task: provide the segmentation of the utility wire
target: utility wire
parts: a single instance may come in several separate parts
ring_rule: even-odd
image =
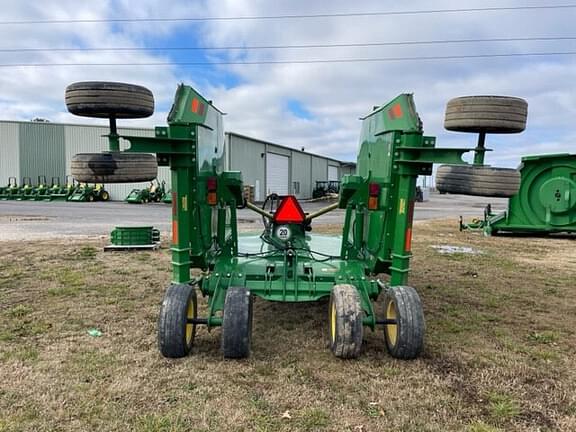
[[[225,16],[203,17],[171,17],[149,18],[113,18],[91,19],[34,20],[12,20],[0,21],[0,25],[57,24],[113,23],[140,23],[163,22],[192,22],[225,21],[270,20],[299,19],[331,18],[354,17],[390,16],[411,15],[418,15],[452,13],[515,11],[522,10],[529,11],[563,9],[576,8],[576,4],[565,4],[559,5],[520,6],[500,7],[491,7],[448,9],[412,10],[394,11],[370,12],[336,13],[302,14],[271,15],[251,16]]]
[[[524,37],[502,38],[472,39],[425,40],[417,41],[380,42],[366,43],[347,43],[325,44],[280,45],[235,46],[223,46],[219,47],[201,46],[191,47],[193,46],[179,47],[172,46],[160,47],[93,47],[39,48],[0,48],[0,53],[35,52],[48,52],[105,51],[189,51],[230,50],[244,50],[295,49],[324,48],[374,47],[391,46],[428,45],[451,44],[480,43],[506,42],[549,41],[567,41],[576,40],[576,36],[559,36],[555,37]]]
[[[34,63],[12,64],[0,64],[0,68],[23,67],[61,67],[80,66],[84,67],[93,66],[162,66],[201,66],[224,65],[276,65],[301,64],[353,63],[374,62],[426,61],[462,59],[497,58],[519,57],[563,56],[576,55],[576,51],[567,51],[563,52],[544,52],[522,53],[487,54],[469,55],[426,56],[406,57],[368,58],[342,59],[322,59],[300,60],[279,60],[247,61],[225,61],[203,62],[154,62],[132,63]]]

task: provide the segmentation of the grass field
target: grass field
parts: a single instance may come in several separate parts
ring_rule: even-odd
[[[219,349],[220,331],[199,330],[193,355],[181,360],[162,359],[156,348],[156,322],[159,305],[169,277],[169,252],[103,253],[103,242],[0,242],[0,431],[382,431],[576,431],[576,242],[568,239],[486,238],[474,233],[458,233],[455,222],[422,222],[415,227],[412,283],[423,299],[428,327],[425,353],[418,361],[395,361],[386,352],[382,332],[366,332],[361,359],[346,362],[333,357],[327,346],[326,302],[302,305],[255,302],[252,358],[244,361],[223,361]],[[483,253],[479,255],[441,255],[431,245],[469,246]],[[100,329],[101,337],[89,336],[88,329]]]

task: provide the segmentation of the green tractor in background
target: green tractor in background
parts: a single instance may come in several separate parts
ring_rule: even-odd
[[[384,328],[383,344],[394,358],[409,359],[417,357],[423,351],[425,326],[422,304],[416,290],[408,284],[412,239],[412,228],[417,176],[431,175],[433,163],[465,166],[465,172],[452,176],[455,183],[462,181],[471,188],[483,168],[485,132],[508,132],[510,128],[524,129],[525,113],[509,123],[500,119],[511,112],[505,102],[515,98],[497,98],[497,103],[456,104],[464,112],[450,117],[452,127],[481,130],[479,144],[474,148],[437,148],[435,137],[425,135],[411,94],[402,94],[363,117],[356,174],[343,177],[337,202],[310,214],[305,214],[294,196],[283,197],[275,211],[267,211],[243,199],[242,173],[224,170],[224,139],[222,113],[190,86],[179,85],[168,118],[168,126],[155,127],[155,137],[121,136],[117,133],[116,119],[149,117],[155,108],[152,93],[144,87],[122,83],[80,82],[66,88],[66,101],[69,112],[77,115],[108,118],[110,122],[109,149],[102,153],[77,154],[72,161],[72,173],[78,181],[112,183],[149,181],[157,177],[157,165],[170,166],[172,178],[172,280],[165,293],[158,319],[158,342],[161,353],[170,358],[184,357],[192,351],[197,326],[222,327],[221,348],[225,358],[243,358],[250,354],[254,296],[270,301],[298,303],[328,299],[327,322],[330,349],[338,358],[356,358],[361,352],[364,329]],[[346,211],[341,237],[311,234],[314,219],[337,208]],[[262,216],[267,222],[260,235],[239,235],[237,224],[237,209],[244,206]],[[198,314],[197,291],[208,300],[204,317]],[[376,314],[374,302],[384,294],[384,314]],[[474,166],[463,163],[462,154],[475,151]],[[120,151],[120,140],[128,142],[126,150]]]
[[[146,188],[142,189],[133,189],[125,199],[126,202],[131,203],[140,204],[152,202],[159,202],[163,200],[166,196],[166,182],[164,181],[160,182],[157,178],[153,181],[149,183],[151,184]]]
[[[7,185],[5,186],[0,187],[0,200],[6,200],[15,199],[14,196],[18,194],[19,188],[17,182],[17,178],[15,177],[10,177],[9,176]]]
[[[110,200],[110,195],[108,191],[106,191],[103,184],[99,183],[90,184],[86,182],[80,182],[73,190],[70,195],[69,194],[65,200],[75,202],[84,202],[105,201],[105,202]]]
[[[47,183],[46,176],[42,175],[38,177],[38,181],[33,191],[33,199],[37,201],[50,201],[51,199],[50,192],[50,188]]]

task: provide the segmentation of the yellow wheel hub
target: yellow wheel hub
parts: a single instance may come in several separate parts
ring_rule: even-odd
[[[331,303],[330,318],[330,324],[331,342],[334,342],[336,338],[336,308],[335,303]]]
[[[193,324],[186,323],[186,342],[189,346],[192,340],[194,327]],[[195,318],[194,307],[194,305],[192,301],[190,301],[187,311],[187,319],[191,319]]]
[[[385,330],[388,340],[388,341],[391,346],[395,346],[397,342],[398,330],[398,324],[388,324],[385,326]],[[395,303],[394,301],[390,301],[387,306],[386,311],[386,319],[392,320],[396,320],[397,318]]]

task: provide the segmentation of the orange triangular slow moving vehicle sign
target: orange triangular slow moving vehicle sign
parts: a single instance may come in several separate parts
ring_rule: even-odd
[[[274,221],[277,223],[303,223],[305,219],[305,214],[295,197],[290,194],[283,199],[274,215]]]

